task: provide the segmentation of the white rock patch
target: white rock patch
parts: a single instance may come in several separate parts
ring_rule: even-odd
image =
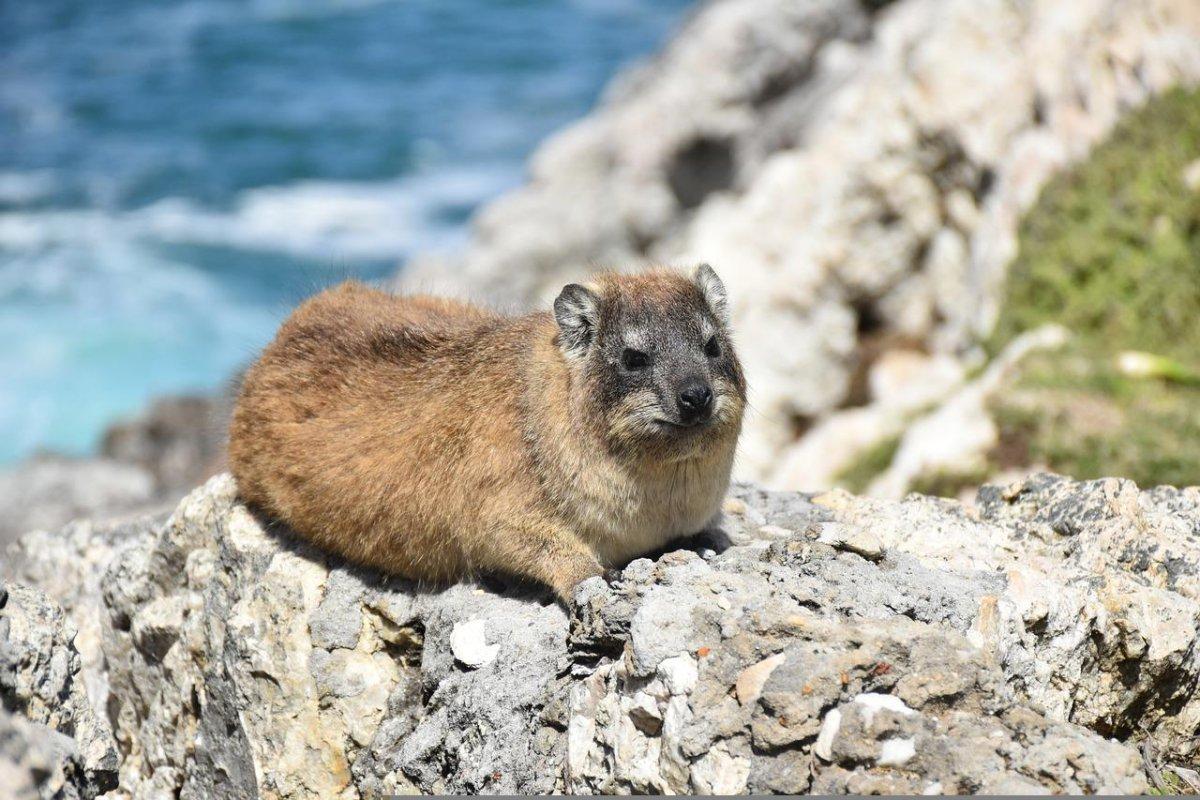
[[[485,621],[481,619],[464,622],[456,622],[450,637],[451,650],[458,661],[471,668],[476,668],[486,665],[495,659],[499,650],[499,645],[486,643]]]

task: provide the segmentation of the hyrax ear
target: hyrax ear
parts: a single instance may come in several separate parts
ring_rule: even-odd
[[[724,324],[729,322],[728,296],[725,286],[711,266],[706,263],[702,263],[695,269],[693,278],[713,312]]]
[[[598,323],[599,297],[594,291],[580,284],[568,284],[561,291],[553,305],[555,317],[560,330],[560,341],[563,351],[568,355],[580,355],[585,352],[594,338]]]

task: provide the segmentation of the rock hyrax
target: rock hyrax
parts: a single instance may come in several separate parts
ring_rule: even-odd
[[[394,296],[353,282],[325,291],[298,307],[247,374],[233,415],[230,462],[243,498],[318,546],[355,562],[423,582],[442,584],[482,571],[499,571],[543,581],[565,600],[579,581],[703,528],[717,515],[729,478],[745,400],[745,380],[731,340],[724,286],[711,268],[703,264],[690,275],[663,268],[632,275],[607,274],[563,288],[551,312],[509,317],[463,303],[425,296]]]

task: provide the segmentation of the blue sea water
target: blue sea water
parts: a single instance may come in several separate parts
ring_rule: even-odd
[[[137,410],[154,394],[213,389],[255,354],[298,299],[345,277],[381,278],[414,252],[450,249],[461,242],[472,210],[521,180],[523,160],[542,137],[586,112],[617,67],[656,48],[682,17],[686,0],[0,0],[0,464],[41,449],[89,453],[107,422]]]

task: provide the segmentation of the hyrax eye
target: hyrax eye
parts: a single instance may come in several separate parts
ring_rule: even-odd
[[[718,358],[721,354],[721,346],[716,336],[714,335],[708,339],[704,346],[704,351],[707,356],[711,358]]]
[[[646,353],[632,349],[627,348],[622,352],[621,359],[621,363],[626,369],[633,370],[639,370],[648,367],[650,362],[650,358]]]

